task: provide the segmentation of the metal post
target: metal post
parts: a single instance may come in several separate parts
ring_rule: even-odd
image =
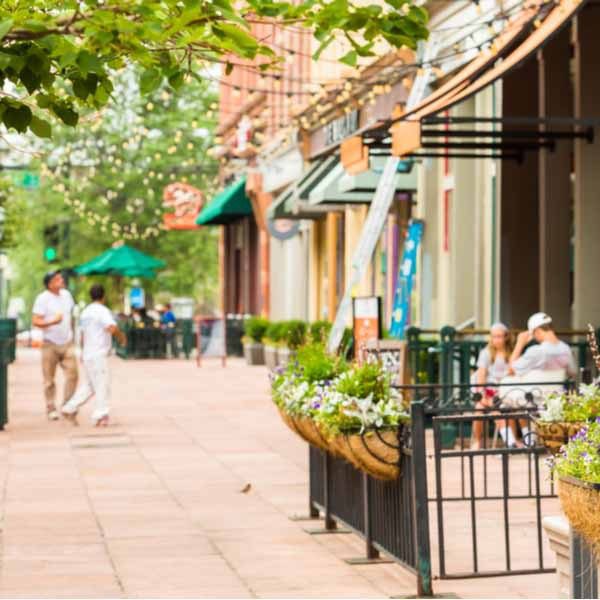
[[[412,450],[413,502],[413,511],[416,553],[417,589],[417,597],[433,597],[431,570],[431,562],[429,524],[427,477],[425,431],[425,407],[423,401],[411,403]]]
[[[598,598],[598,569],[593,556],[589,548],[578,534],[571,530],[570,537],[570,555],[571,572],[570,583],[571,587],[570,594],[570,598],[585,599],[594,599]]]

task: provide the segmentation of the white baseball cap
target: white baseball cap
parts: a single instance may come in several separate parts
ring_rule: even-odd
[[[538,312],[529,317],[527,324],[527,327],[530,333],[533,333],[536,328],[552,323],[552,318],[544,312]]]

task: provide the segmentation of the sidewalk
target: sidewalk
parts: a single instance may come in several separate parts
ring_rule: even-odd
[[[44,416],[38,351],[22,349],[10,371],[10,426],[0,437],[1,518],[2,522],[0,587],[1,597],[332,597],[385,597],[415,594],[414,576],[396,565],[350,566],[341,559],[364,553],[361,540],[351,535],[309,536],[288,515],[307,513],[307,447],[284,427],[269,400],[266,371],[260,367],[251,368],[232,360],[224,370],[217,361],[207,361],[199,370],[193,361],[113,361],[114,386],[113,426],[98,431],[89,425],[90,406],[81,415],[78,429],[65,422],[48,423]],[[551,597],[555,595],[555,574],[538,576],[434,582],[436,593],[454,593],[461,597]]]

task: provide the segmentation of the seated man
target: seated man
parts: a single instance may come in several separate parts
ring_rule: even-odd
[[[506,408],[518,408],[525,407],[527,402],[525,396],[528,392],[532,394],[536,403],[543,401],[544,395],[562,388],[561,384],[569,377],[574,377],[577,373],[576,365],[571,350],[567,344],[557,338],[552,325],[552,320],[550,316],[542,312],[537,312],[528,319],[527,330],[519,334],[514,349],[510,358],[510,368],[514,375],[503,379],[501,383],[513,383],[518,385],[501,390],[502,406]],[[521,420],[520,424],[524,440],[528,441],[530,434],[528,420]],[[534,339],[538,344],[530,346],[524,353],[524,348]],[[530,385],[534,383],[547,385]],[[548,385],[551,381],[555,385]]]

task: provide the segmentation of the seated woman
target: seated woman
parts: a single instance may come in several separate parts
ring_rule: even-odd
[[[479,390],[483,398],[476,404],[476,408],[480,410],[493,408],[494,399],[497,395],[497,388],[492,384],[498,384],[509,372],[509,361],[512,351],[512,342],[508,328],[502,323],[495,323],[490,330],[489,344],[480,352],[477,363],[478,368],[475,374],[475,382],[480,386]],[[483,441],[483,428],[485,421],[478,420],[473,422],[473,438],[472,449],[480,449]]]

